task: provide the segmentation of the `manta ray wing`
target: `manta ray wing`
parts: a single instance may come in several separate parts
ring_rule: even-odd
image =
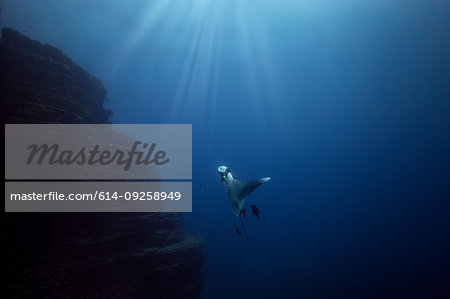
[[[236,197],[232,198],[232,202],[233,210],[234,214],[238,217],[246,200],[251,193],[259,186],[270,179],[271,178],[268,177],[264,178],[248,181],[235,180],[234,185],[235,191],[237,195]]]

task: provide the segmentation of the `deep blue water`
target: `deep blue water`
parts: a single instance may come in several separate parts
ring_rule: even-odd
[[[430,297],[450,295],[450,2],[445,0],[311,1],[230,0],[78,1],[72,0],[8,1],[2,0],[1,25],[12,27],[33,38],[59,47],[77,63],[101,79],[108,91],[108,107],[115,113],[111,120],[116,123],[193,123],[193,213],[183,215],[186,228],[205,237],[204,298],[293,297]],[[233,214],[217,172],[219,165],[228,165],[237,178],[248,179],[270,176],[271,180],[257,189],[246,204],[257,204],[262,219],[244,218],[251,247],[237,235],[234,228],[239,222]]]

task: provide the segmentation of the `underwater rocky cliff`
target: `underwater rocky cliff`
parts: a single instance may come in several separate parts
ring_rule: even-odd
[[[184,231],[177,215],[169,213],[5,213],[3,218],[5,258],[2,293],[10,297],[114,297],[194,298],[199,295],[202,287],[200,274],[204,259],[202,237]],[[9,28],[4,28],[0,42],[0,86],[3,123],[107,123],[111,112],[103,107],[106,96],[106,91],[101,81],[82,69],[57,48],[34,41]]]

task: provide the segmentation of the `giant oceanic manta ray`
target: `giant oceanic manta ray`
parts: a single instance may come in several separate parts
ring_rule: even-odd
[[[228,196],[231,202],[234,214],[239,218],[243,206],[246,200],[253,190],[255,190],[259,186],[270,179],[270,177],[267,177],[249,181],[240,180],[236,179],[227,166],[222,166],[218,167],[218,171],[220,175]]]

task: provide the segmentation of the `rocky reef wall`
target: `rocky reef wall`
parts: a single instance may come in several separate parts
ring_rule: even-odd
[[[6,264],[3,268],[2,294],[8,297],[102,297],[195,298],[201,293],[201,271],[204,259],[201,237],[184,231],[177,215],[168,213],[5,213],[3,219]],[[0,86],[3,123],[107,123],[112,112],[103,107],[106,98],[106,91],[101,81],[82,69],[57,48],[34,41],[9,28],[3,28],[0,43]]]

